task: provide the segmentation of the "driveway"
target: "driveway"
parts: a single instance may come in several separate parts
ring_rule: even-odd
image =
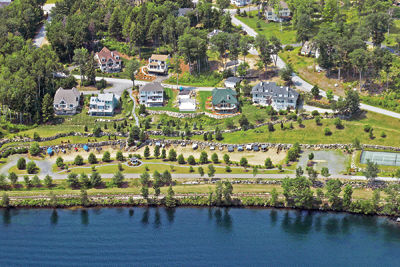
[[[41,47],[46,36],[45,24],[44,22],[39,31],[36,35],[33,40],[32,39],[34,45],[37,47]],[[55,7],[55,4],[47,4],[43,6],[43,10],[45,14],[49,14],[48,15],[47,21],[49,22],[51,21],[51,17],[50,14],[52,8]]]

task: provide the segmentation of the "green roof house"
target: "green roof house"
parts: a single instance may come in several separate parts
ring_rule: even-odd
[[[213,110],[218,113],[224,114],[228,114],[235,113],[238,111],[238,101],[236,97],[238,93],[234,90],[230,89],[219,89],[215,88],[212,92],[212,102]]]

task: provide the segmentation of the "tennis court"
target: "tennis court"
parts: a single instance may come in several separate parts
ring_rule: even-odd
[[[364,151],[363,150],[361,157],[360,163],[362,164],[366,164],[368,159],[369,160],[379,165],[392,166],[400,166],[400,153],[384,152]]]

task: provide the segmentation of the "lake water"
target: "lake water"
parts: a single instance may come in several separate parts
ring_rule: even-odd
[[[397,266],[400,247],[400,227],[389,222],[384,218],[341,214],[262,209],[179,208],[174,210],[167,210],[163,208],[110,208],[106,209],[72,210],[0,210],[0,266],[83,266],[105,266],[109,265],[152,266],[289,266]]]

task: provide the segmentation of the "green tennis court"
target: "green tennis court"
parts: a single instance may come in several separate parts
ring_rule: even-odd
[[[379,165],[392,166],[400,166],[400,153],[384,152],[364,151],[363,150],[361,157],[360,163],[362,164],[366,164],[368,159],[369,160]]]

